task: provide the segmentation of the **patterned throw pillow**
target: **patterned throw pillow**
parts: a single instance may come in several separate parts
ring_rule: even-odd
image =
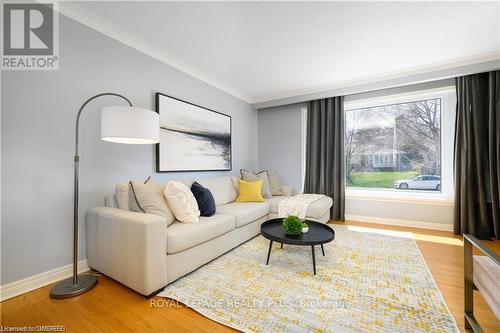
[[[166,186],[163,193],[166,200],[170,208],[175,216],[180,222],[187,223],[195,223],[199,222],[200,211],[196,200],[193,194],[189,188],[181,182],[175,181],[169,181]]]
[[[251,172],[244,169],[240,169],[242,181],[243,180],[249,182],[253,182],[258,180],[262,180],[263,182],[262,189],[262,193],[263,197],[267,198],[271,198],[272,197],[269,180],[268,173],[266,170],[261,171],[255,174]]]

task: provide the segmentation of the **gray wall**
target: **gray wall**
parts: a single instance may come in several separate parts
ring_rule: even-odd
[[[248,104],[217,89],[61,15],[60,20],[60,67],[58,71],[4,71],[1,78],[2,106],[1,140],[2,150],[1,178],[2,184],[1,285],[71,263],[72,243],[72,212],[74,123],[77,109],[86,98],[100,92],[110,91],[121,93],[130,98],[136,106],[154,109],[154,92],[162,92],[231,115],[233,122],[233,172],[155,174],[155,159],[154,146],[119,145],[100,141],[99,136],[101,106],[124,102],[109,96],[91,103],[81,121],[81,211],[79,260],[86,258],[84,213],[88,207],[102,205],[104,195],[112,191],[115,184],[135,179],[144,179],[151,175],[160,180],[191,177],[211,177],[237,173],[240,168],[255,169],[257,157],[257,112]]]
[[[266,109],[258,112],[258,159],[259,170],[265,169],[271,172],[278,172],[281,184],[291,186],[297,191],[302,191],[301,175],[301,109],[307,106],[306,102],[301,104],[288,105]]]
[[[299,103],[262,109],[258,110],[259,138],[259,169],[277,170],[284,183],[293,185],[297,189],[301,190],[301,121],[300,110],[308,103]],[[416,227],[420,223],[425,222],[450,225],[453,223],[453,204],[448,202],[427,202],[399,199],[383,200],[371,198],[346,197],[346,218],[359,219],[363,217],[369,217],[371,222],[383,219],[389,224],[393,220],[413,220]],[[405,93],[413,91],[446,87],[455,84],[453,79],[432,82],[366,93],[346,96],[345,100],[349,101],[368,98],[372,98],[385,95]]]

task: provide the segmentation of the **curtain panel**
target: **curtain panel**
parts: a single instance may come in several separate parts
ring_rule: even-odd
[[[470,233],[481,239],[488,239],[492,237],[500,240],[500,152],[500,71],[470,75],[456,78],[457,105],[456,109],[457,113],[455,132],[455,158],[454,162],[455,182],[455,201],[454,230],[455,234]]]
[[[333,198],[333,205],[331,211],[331,218],[337,220],[345,220],[345,169],[344,146],[344,96],[335,97],[310,101],[308,105],[307,122],[306,163],[304,193],[316,193],[328,195]]]

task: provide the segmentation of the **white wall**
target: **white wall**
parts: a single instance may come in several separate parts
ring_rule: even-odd
[[[300,138],[301,126],[300,111],[307,103],[298,103],[259,110],[259,167],[264,169],[268,165],[272,165],[288,183],[292,184],[297,189],[301,189],[301,169],[299,163],[290,164],[297,161],[301,153]],[[390,198],[378,199],[374,197],[366,197],[346,194],[346,218],[361,221],[413,225],[411,226],[450,230],[453,222],[453,203],[448,200],[437,200]],[[383,96],[406,93],[414,91],[433,89],[449,86],[455,84],[453,79],[439,81],[366,93],[346,96],[346,102]],[[279,136],[273,137],[273,133],[282,133],[286,133],[286,138]],[[279,166],[279,160],[288,161]],[[454,140],[451,136],[448,140]]]
[[[359,198],[346,196],[346,219],[350,220],[389,224],[402,225],[452,231],[454,203],[444,202],[422,202],[410,200],[408,201],[397,199],[390,200],[384,199],[377,199]]]
[[[102,205],[104,195],[113,191],[115,183],[127,182],[131,179],[146,179],[150,174],[159,180],[176,178],[221,176],[227,174],[237,174],[240,168],[253,169],[257,167],[257,113],[249,104],[80,24],[61,15],[60,20],[60,65],[58,71],[4,71],[1,78],[2,108],[1,137],[2,158],[1,165],[2,202],[1,221],[1,285],[72,263],[72,236],[74,125],[77,109],[87,98],[97,93],[110,91],[124,94],[137,106],[154,110],[154,93],[158,91],[232,116],[233,126],[232,148],[233,172],[181,173],[155,174],[155,146],[120,145],[99,141],[100,107],[124,103],[119,99],[108,97],[92,102],[81,119],[81,211],[79,260],[86,258],[85,212],[89,207]]]

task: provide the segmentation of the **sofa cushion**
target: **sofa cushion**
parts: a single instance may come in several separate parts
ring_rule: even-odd
[[[331,207],[333,203],[333,201],[329,196],[325,196],[314,202],[309,205],[306,211],[306,218],[313,218],[318,219],[324,215]],[[264,201],[270,206],[270,212],[274,214],[278,214],[279,210],[279,203],[283,200],[290,197],[286,196],[274,196]]]
[[[180,252],[208,241],[224,234],[234,229],[235,227],[235,217],[218,213],[210,217],[200,217],[199,223],[182,223],[177,221],[175,222],[167,228],[167,253],[170,254]]]
[[[473,275],[474,283],[495,314],[498,319],[500,319],[500,300],[498,296],[500,293],[500,266],[496,264],[493,260],[486,256],[477,255],[473,257]]]
[[[279,209],[279,205],[282,200],[288,198],[285,196],[272,196],[274,197],[265,199],[265,203],[269,204],[270,208],[270,213],[273,213],[278,214]]]
[[[177,180],[177,181],[182,183],[188,187],[189,188],[191,187],[194,181],[191,179],[181,179]]]
[[[217,207],[217,212],[222,214],[231,215],[235,217],[236,221],[236,228],[241,227],[256,220],[265,216],[269,213],[269,205],[266,203],[260,203],[250,202],[238,203],[234,202],[228,204]]]
[[[106,195],[104,199],[104,203],[105,207],[115,208],[119,208],[118,205],[115,194],[109,194],[111,195]]]
[[[130,210],[129,203],[129,184],[127,183],[125,184],[117,184],[115,187],[115,194],[118,206],[118,208],[129,211]]]
[[[232,202],[234,202],[237,196],[237,190],[231,178],[232,177],[217,177],[219,178],[196,179],[195,181],[205,187],[209,189],[213,196],[216,206],[223,205]]]

